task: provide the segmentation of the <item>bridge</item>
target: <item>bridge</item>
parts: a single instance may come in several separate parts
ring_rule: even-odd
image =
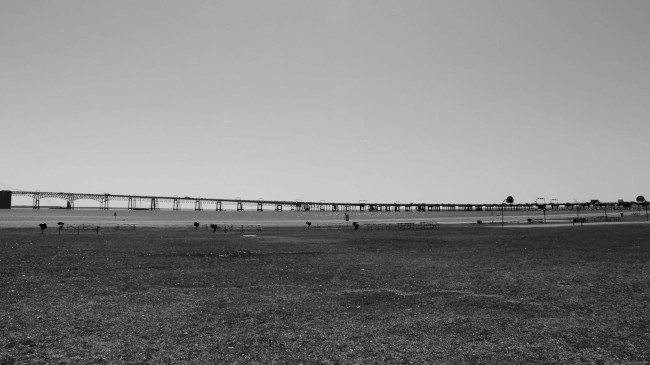
[[[569,209],[631,209],[630,203],[603,203],[596,201],[585,203],[559,203],[554,199],[550,204],[528,203],[467,203],[463,204],[445,203],[403,203],[398,201],[391,203],[380,202],[370,203],[364,200],[353,202],[301,201],[278,200],[225,199],[194,197],[136,195],[57,192],[2,190],[0,194],[0,209],[11,209],[12,196],[31,197],[33,209],[40,209],[42,199],[59,199],[64,201],[67,209],[74,209],[78,200],[88,200],[99,202],[99,210],[109,210],[112,202],[122,202],[128,210],[160,210],[164,204],[174,210],[180,210],[183,205],[193,207],[195,211],[210,210],[223,211],[225,206],[229,205],[235,207],[237,211],[251,210],[262,211],[269,210],[280,211],[287,210],[296,211],[369,212],[418,212],[503,210],[515,211],[522,210],[534,210],[550,208],[552,210]]]

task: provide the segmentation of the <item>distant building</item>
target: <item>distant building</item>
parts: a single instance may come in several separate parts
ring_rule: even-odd
[[[0,191],[0,209],[11,209],[12,193],[13,192],[6,190],[2,190],[4,191]]]

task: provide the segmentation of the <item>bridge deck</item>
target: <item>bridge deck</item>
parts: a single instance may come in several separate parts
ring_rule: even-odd
[[[127,202],[127,209],[132,210],[146,209],[151,210],[157,210],[161,208],[161,203],[167,203],[174,210],[180,210],[183,204],[194,204],[194,210],[204,210],[204,206],[213,206],[214,210],[221,211],[225,205],[235,206],[240,212],[246,206],[254,206],[259,211],[263,211],[265,207],[281,212],[284,208],[303,211],[398,211],[413,212],[453,211],[508,210],[533,210],[549,208],[553,210],[564,209],[619,209],[624,208],[631,209],[629,202],[622,206],[618,203],[555,203],[540,205],[536,203],[515,203],[511,204],[495,203],[404,203],[398,202],[388,203],[384,202],[370,203],[364,200],[357,202],[302,201],[217,198],[139,195],[79,193],[67,192],[18,191],[2,191],[11,193],[2,195],[9,196],[9,209],[12,195],[32,198],[34,209],[39,209],[41,199],[60,199],[66,202],[68,209],[74,209],[76,200],[91,200],[99,202],[99,209],[109,210],[111,201]],[[148,208],[141,207],[144,201]]]

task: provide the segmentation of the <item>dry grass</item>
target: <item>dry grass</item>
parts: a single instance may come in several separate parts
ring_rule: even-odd
[[[53,364],[122,363],[130,364],[279,363],[365,364],[372,363],[550,363],[641,364],[650,362],[650,321],[647,313],[650,300],[650,246],[647,241],[650,225],[530,229],[499,229],[484,227],[445,227],[435,231],[404,232],[324,231],[284,228],[263,230],[255,236],[189,229],[140,229],[133,231],[106,231],[100,235],[56,235],[53,230],[41,236],[38,230],[0,230],[0,364],[46,363]]]

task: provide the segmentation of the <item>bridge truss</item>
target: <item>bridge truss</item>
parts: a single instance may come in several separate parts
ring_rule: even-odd
[[[67,209],[75,209],[76,202],[80,200],[90,200],[98,202],[100,210],[109,210],[112,202],[126,202],[127,210],[161,210],[161,203],[170,206],[172,210],[181,210],[182,205],[189,206],[193,205],[195,211],[210,210],[220,211],[224,210],[224,205],[234,206],[238,212],[253,208],[259,211],[270,210],[281,211],[285,210],[300,211],[319,211],[348,212],[352,211],[401,212],[469,211],[494,210],[529,210],[546,209],[547,205],[551,210],[566,209],[606,208],[619,209],[618,203],[558,203],[556,199],[542,207],[536,203],[518,203],[514,204],[492,203],[472,203],[464,204],[442,203],[403,203],[398,201],[391,203],[369,203],[365,200],[353,202],[300,201],[274,200],[224,199],[193,197],[134,195],[57,192],[26,191],[11,191],[13,196],[31,197],[33,209],[40,209],[42,199],[60,199],[65,201]]]

